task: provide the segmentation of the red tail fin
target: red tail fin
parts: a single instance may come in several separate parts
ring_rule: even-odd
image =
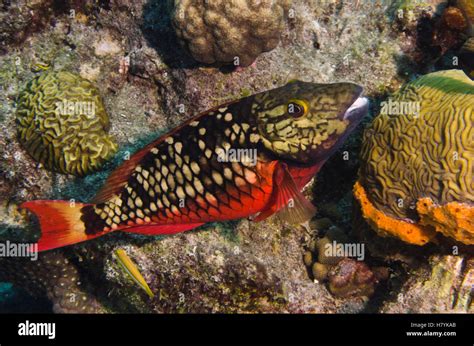
[[[88,204],[74,203],[74,204],[67,201],[43,200],[36,200],[23,203],[20,207],[25,208],[33,212],[38,216],[40,223],[42,235],[38,243],[38,250],[43,251],[65,246],[85,241],[102,235],[102,233],[91,235],[86,234],[84,224],[81,220],[81,209]]]

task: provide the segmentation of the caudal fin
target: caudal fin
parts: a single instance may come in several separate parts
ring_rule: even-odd
[[[38,244],[38,251],[43,251],[61,247],[85,241],[96,237],[102,235],[101,233],[92,235],[86,234],[84,224],[81,220],[81,209],[88,204],[76,203],[71,203],[67,201],[45,200],[36,200],[23,203],[20,207],[25,208],[36,214],[39,219],[42,234]]]

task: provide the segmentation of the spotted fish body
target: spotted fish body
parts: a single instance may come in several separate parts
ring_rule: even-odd
[[[83,208],[83,220],[88,234],[116,229],[122,226],[128,227],[152,223],[167,224],[190,224],[239,218],[258,212],[268,200],[272,190],[272,173],[276,162],[261,155],[254,166],[250,159],[232,162],[224,160],[225,150],[233,149],[245,154],[261,152],[261,145],[255,122],[241,110],[243,104],[233,104],[207,113],[189,122],[178,130],[166,136],[151,147],[139,162],[118,195],[103,203]]]
[[[39,216],[43,233],[38,248],[44,250],[88,240],[116,230],[145,234],[168,234],[188,230],[208,222],[228,220],[258,215],[255,220],[261,220],[285,208],[289,200],[295,200],[297,206],[291,214],[295,220],[307,217],[313,207],[300,193],[301,188],[311,179],[325,161],[360,120],[367,109],[366,99],[360,97],[363,88],[351,83],[317,84],[296,81],[282,87],[248,97],[216,108],[197,116],[143,148],[112,173],[92,204],[80,204],[74,207],[66,207],[63,201],[33,201],[24,203],[23,207],[28,208]]]

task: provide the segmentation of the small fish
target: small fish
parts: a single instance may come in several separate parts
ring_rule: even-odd
[[[21,206],[35,213],[39,218],[42,234],[37,246],[40,252],[92,239],[117,230],[148,235],[171,234],[193,229],[206,223],[250,217],[258,222],[278,212],[288,222],[301,223],[311,218],[315,211],[314,207],[300,192],[360,121],[368,110],[368,99],[361,96],[363,88],[351,83],[319,84],[297,81],[293,81],[282,87],[263,92],[220,106],[198,115],[141,149],[114,171],[91,203],[84,204],[65,201],[38,200],[25,202]]]
[[[149,297],[153,298],[154,294],[151,290],[135,264],[129,257],[124,249],[118,249],[115,253],[117,257],[119,263],[122,268],[133,280],[135,282],[147,293]]]

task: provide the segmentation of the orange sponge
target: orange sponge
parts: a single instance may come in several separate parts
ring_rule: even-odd
[[[437,205],[429,198],[421,198],[417,203],[417,211],[420,217],[420,221],[416,223],[409,221],[402,220],[386,215],[375,207],[368,198],[366,192],[361,183],[357,180],[353,189],[354,195],[360,204],[363,217],[376,232],[383,236],[389,235],[397,237],[410,244],[423,245],[434,239],[436,232],[442,233],[445,237],[450,237],[462,243],[469,245],[474,245],[474,207],[464,203],[455,202],[451,202],[444,205]]]
[[[417,210],[420,216],[420,225],[432,226],[437,231],[448,237],[454,238],[458,241],[468,245],[474,245],[474,207],[466,204],[455,202],[451,202],[444,205],[437,205],[429,198],[422,198],[417,203]]]
[[[407,221],[397,219],[393,217],[389,216],[378,210],[375,207],[369,200],[365,190],[359,181],[357,181],[354,186],[354,195],[360,204],[363,216],[372,228],[378,233],[383,236],[391,235],[399,238],[408,243],[418,245],[424,245],[434,238],[436,233],[432,229],[430,226],[421,225]]]

